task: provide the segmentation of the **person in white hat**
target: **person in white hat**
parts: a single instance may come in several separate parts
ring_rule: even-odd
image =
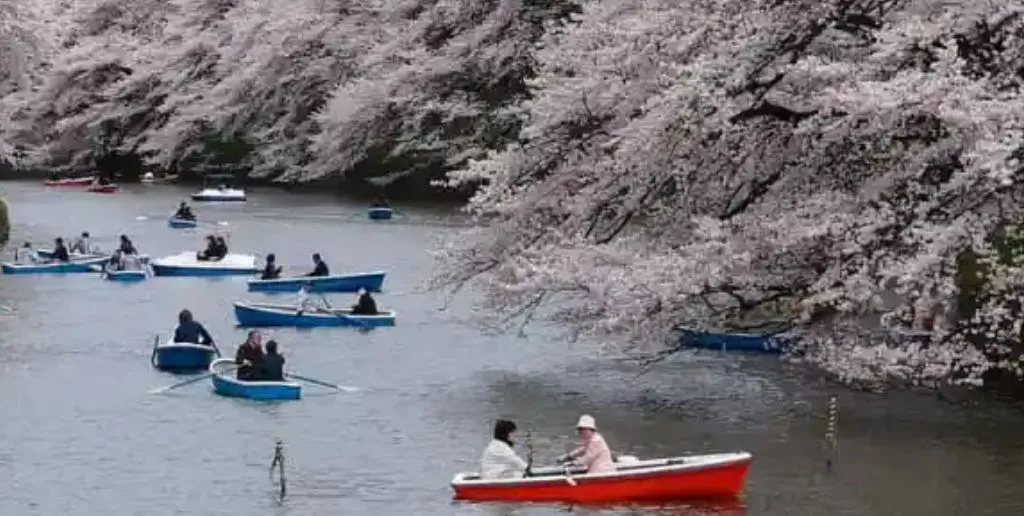
[[[610,450],[603,437],[597,432],[596,421],[592,416],[585,414],[580,416],[576,429],[580,438],[581,446],[569,453],[558,458],[559,463],[575,459],[578,464],[586,468],[588,473],[603,473],[616,471]]]
[[[357,304],[352,307],[351,312],[354,315],[377,315],[378,311],[375,300],[373,298],[366,289],[360,288],[358,292],[359,298],[358,296]]]

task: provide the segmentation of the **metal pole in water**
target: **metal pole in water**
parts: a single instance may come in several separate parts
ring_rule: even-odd
[[[824,444],[826,456],[826,466],[830,471],[837,455],[838,441],[838,424],[839,410],[837,396],[833,395],[829,395],[827,405],[826,424]]]
[[[273,480],[273,473],[276,466],[279,470],[279,481],[280,487],[279,500],[283,501],[286,494],[285,459],[283,451],[283,441],[280,439],[276,439],[273,459],[270,468],[269,472],[271,480]]]

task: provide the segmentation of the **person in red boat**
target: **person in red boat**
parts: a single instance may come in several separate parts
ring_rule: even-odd
[[[616,468],[613,461],[611,452],[603,437],[597,431],[595,418],[585,414],[580,416],[576,429],[581,441],[581,446],[569,453],[558,458],[558,462],[565,462],[576,459],[576,463],[586,468],[588,473],[601,473],[614,472]]]
[[[480,479],[518,478],[523,477],[529,468],[528,463],[517,455],[513,448],[514,444],[511,438],[517,427],[513,421],[498,419],[494,425],[493,439],[485,449],[481,458]]]

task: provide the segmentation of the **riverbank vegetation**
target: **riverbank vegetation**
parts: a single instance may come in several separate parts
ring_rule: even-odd
[[[1021,377],[1023,271],[1015,239],[1024,214],[1022,201],[1024,16],[1020,6],[997,2],[852,0],[810,1],[590,2],[574,23],[545,35],[519,141],[451,175],[451,183],[485,181],[468,208],[489,225],[461,238],[443,252],[441,285],[483,284],[490,308],[529,319],[545,301],[556,301],[553,318],[583,337],[620,342],[636,352],[662,350],[673,325],[690,320],[712,329],[725,326],[767,303],[783,302],[795,310],[789,318],[800,341],[793,357],[825,369],[843,382],[872,386],[891,381],[935,385]],[[931,334],[930,342],[888,342],[877,321],[901,322]]]

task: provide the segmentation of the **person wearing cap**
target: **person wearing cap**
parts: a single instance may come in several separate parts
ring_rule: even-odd
[[[558,458],[559,463],[575,459],[578,464],[586,468],[588,473],[604,473],[616,471],[610,450],[603,437],[597,432],[596,421],[592,416],[585,414],[580,416],[576,429],[581,441],[581,446],[569,453]]]
[[[352,307],[351,312],[352,315],[378,315],[378,310],[375,301],[366,289],[361,288],[358,292],[359,297],[358,298],[357,304]]]
[[[528,468],[528,463],[516,454],[513,448],[514,443],[510,438],[517,428],[513,421],[500,419],[494,424],[493,437],[481,456],[480,479],[519,478],[523,477]]]

